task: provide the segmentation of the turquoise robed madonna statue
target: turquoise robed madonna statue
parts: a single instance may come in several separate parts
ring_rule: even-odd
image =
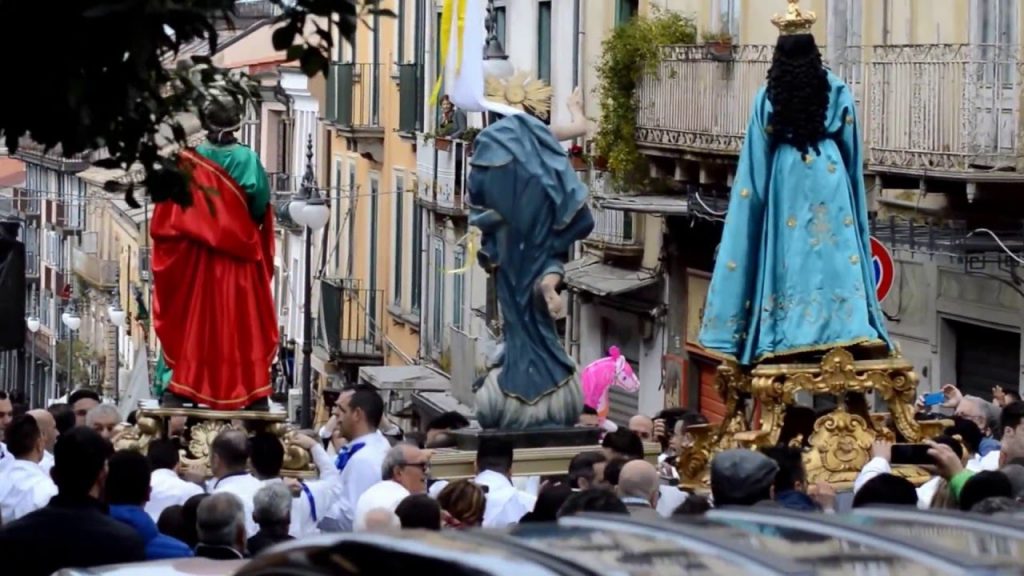
[[[871,260],[861,140],[854,96],[843,80],[825,68],[814,38],[798,17],[777,20],[781,32],[766,85],[756,95],[735,177],[721,243],[718,248],[699,338],[701,346],[741,365],[752,365],[770,358],[864,344],[892,346],[876,294]]]

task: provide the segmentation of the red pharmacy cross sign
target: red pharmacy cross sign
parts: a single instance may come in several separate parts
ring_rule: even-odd
[[[894,282],[894,262],[891,254],[887,248],[876,238],[872,236],[870,239],[870,243],[872,266],[875,279],[875,283],[877,298],[879,302],[883,302],[890,292]]]

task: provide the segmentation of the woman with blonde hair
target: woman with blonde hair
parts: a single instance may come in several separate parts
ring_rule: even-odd
[[[444,527],[459,529],[477,527],[482,525],[486,501],[484,488],[466,479],[450,482],[437,496],[437,500],[442,509],[442,518]]]

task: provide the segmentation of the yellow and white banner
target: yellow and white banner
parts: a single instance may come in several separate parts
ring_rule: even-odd
[[[484,0],[444,0],[441,23],[441,61],[445,65],[435,84],[431,102],[436,103],[440,100],[442,84],[453,104],[466,112],[492,112],[502,115],[518,114],[522,111],[502,103],[493,102],[486,99],[483,63],[486,9]]]

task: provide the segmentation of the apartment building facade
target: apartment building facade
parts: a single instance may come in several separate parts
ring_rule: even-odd
[[[952,383],[971,393],[989,396],[994,385],[1018,389],[1022,370],[1021,336],[1023,299],[1017,270],[1021,261],[1021,211],[1010,195],[1022,178],[1020,95],[1021,10],[1017,1],[806,0],[802,4],[820,16],[814,30],[831,69],[846,80],[858,100],[874,235],[895,259],[895,284],[883,304],[891,333],[919,372],[922,392]],[[652,1],[645,6],[693,13],[701,30],[727,31],[733,43],[727,53],[711,55],[706,45],[664,47],[660,62],[638,87],[637,141],[656,176],[673,183],[673,193],[663,197],[645,197],[642,191],[615,192],[602,203],[641,213],[660,209],[664,215],[664,258],[667,287],[663,368],[667,402],[702,408],[713,419],[722,412],[714,386],[715,362],[698,346],[697,335],[736,160],[744,137],[751,102],[770,65],[776,31],[768,19],[785,8],[785,2],[722,0],[712,2]]]

